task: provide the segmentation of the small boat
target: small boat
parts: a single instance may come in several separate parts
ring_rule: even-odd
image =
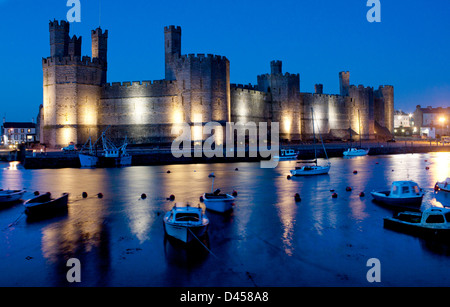
[[[207,209],[218,212],[223,213],[229,211],[233,208],[233,204],[235,197],[231,195],[227,194],[221,194],[219,188],[213,192],[214,186],[214,180],[215,176],[212,172],[209,176],[212,180],[212,184],[211,193],[203,193],[203,200]]]
[[[392,183],[391,191],[376,191],[370,192],[375,201],[388,205],[398,207],[410,208],[415,209],[420,209],[422,202],[423,197],[425,193],[421,188],[419,188],[418,184],[412,181],[396,181]]]
[[[82,167],[96,167],[100,158],[97,155],[94,150],[95,144],[93,146],[92,141],[90,136],[88,140],[86,143],[85,143],[79,153],[79,158],[81,166]]]
[[[435,190],[437,191],[441,191],[450,192],[450,178],[446,178],[446,180],[441,182],[436,182],[435,186]]]
[[[317,175],[328,174],[331,167],[331,163],[329,162],[327,153],[319,130],[319,133],[323,149],[326,157],[327,163],[326,165],[318,165],[317,156],[316,143],[314,117],[314,113],[313,108],[311,108],[312,120],[313,133],[314,141],[313,140],[315,159],[312,161],[305,161],[307,162],[298,161],[296,166],[294,170],[290,170],[291,175],[296,176],[308,176]]]
[[[0,190],[0,203],[9,203],[14,202],[20,200],[25,192],[25,190]]]
[[[365,149],[357,148],[351,147],[353,148],[348,148],[347,150],[343,152],[343,155],[347,157],[356,156],[364,156],[368,154],[370,149]]]
[[[296,160],[298,155],[298,152],[293,150],[294,149],[281,149],[280,151],[280,155],[274,156],[274,159],[278,159],[279,161],[284,160]]]
[[[46,192],[48,193],[42,194],[24,202],[25,209],[25,213],[29,216],[33,216],[49,214],[60,212],[67,210],[68,199],[69,193],[63,193],[61,197],[57,198],[52,198],[50,192]]]
[[[370,149],[362,149],[361,146],[362,146],[361,141],[362,141],[361,134],[359,136],[359,140],[360,144],[359,148],[352,147],[348,148],[345,152],[344,150],[343,154],[346,158],[347,157],[364,156],[369,154]],[[360,112],[358,109],[359,132],[360,130],[361,132],[360,116]],[[352,143],[352,130],[350,126],[350,139]]]
[[[218,189],[213,193],[204,193],[203,196],[203,200],[207,209],[210,210],[223,213],[229,211],[233,209],[233,203],[235,199],[236,198],[231,195],[227,194],[220,194],[220,190]]]
[[[199,238],[205,235],[209,224],[209,220],[203,212],[201,207],[191,207],[190,205],[180,206],[176,204],[171,211],[167,212],[163,219],[165,232],[169,236],[188,244],[195,238]]]
[[[113,144],[108,138],[107,139],[104,131],[101,136],[102,140],[103,148],[104,152],[102,158],[101,156],[101,161],[103,165],[110,166],[130,166],[132,162],[132,156],[127,153],[126,149],[127,145],[127,137],[122,146],[118,147]]]
[[[406,211],[397,213],[392,217],[388,217],[384,218],[384,227],[409,233],[419,235],[429,235],[446,236],[450,235],[450,209],[446,208],[430,208],[421,212],[412,212]]]
[[[322,165],[317,165],[317,159],[316,162],[309,162],[309,164],[305,164],[305,162],[298,162],[299,164],[301,163],[304,165],[296,166],[295,170],[290,170],[292,176],[306,176],[317,175],[328,174],[329,170],[330,170],[331,164],[329,163],[326,165],[320,166]]]

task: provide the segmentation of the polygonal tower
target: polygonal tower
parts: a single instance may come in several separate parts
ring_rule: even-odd
[[[41,117],[41,143],[45,144],[50,147],[58,147],[65,146],[71,142],[78,144],[84,143],[89,135],[97,137],[98,107],[100,101],[102,84],[106,82],[106,54],[107,50],[106,46],[107,32],[103,33],[98,28],[93,36],[93,46],[97,44],[96,51],[92,58],[85,56],[81,57],[81,37],[69,37],[70,24],[65,21],[59,22],[55,20],[49,23],[50,39],[50,57],[42,59],[43,73],[43,111]]]

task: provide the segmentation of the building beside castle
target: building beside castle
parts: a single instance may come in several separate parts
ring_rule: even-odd
[[[81,55],[82,37],[69,36],[69,22],[50,21],[50,57],[42,59],[43,73],[43,102],[39,114],[41,143],[58,147],[73,142],[81,145],[91,136],[95,139],[106,127],[112,139],[119,141],[127,137],[130,144],[169,143],[177,136],[170,133],[173,125],[186,122],[191,124],[215,121],[223,125],[227,122],[280,122],[280,138],[293,141],[312,139],[312,120],[311,108],[313,108],[316,127],[328,139],[342,139],[348,137],[349,127],[364,139],[375,139],[393,132],[394,120],[394,95],[392,86],[381,86],[377,88],[351,85],[349,72],[339,72],[340,93],[336,95],[323,94],[323,84],[316,84],[314,93],[304,93],[300,91],[300,74],[282,73],[282,61],[271,61],[269,73],[257,76],[257,85],[238,85],[230,83],[230,61],[224,56],[206,54],[182,54],[181,28],[173,26],[164,27],[165,80],[107,83],[107,50],[108,32],[99,28],[91,31],[92,49],[91,57]]]

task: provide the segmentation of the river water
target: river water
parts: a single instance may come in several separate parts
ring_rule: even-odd
[[[31,198],[34,191],[47,192],[58,195],[64,192],[70,193],[68,214],[39,221],[29,221],[23,213],[22,203],[0,208],[0,286],[274,286],[450,286],[450,243],[434,242],[383,228],[383,217],[392,216],[391,209],[372,203],[371,190],[389,189],[392,180],[414,180],[427,191],[422,206],[450,206],[450,195],[442,192],[435,194],[432,189],[436,181],[441,181],[450,176],[450,153],[431,153],[360,157],[352,159],[331,158],[332,167],[328,175],[305,178],[286,178],[295,161],[282,161],[276,169],[261,169],[259,163],[206,164],[153,166],[101,169],[55,169],[27,170],[15,163],[0,163],[1,188],[27,188],[26,198]],[[188,248],[164,238],[163,215],[177,202],[199,203],[199,196],[212,189],[208,174],[215,172],[214,187],[228,193],[236,190],[238,194],[233,212],[229,216],[206,211],[210,221],[207,238],[202,241],[209,250],[197,243]],[[69,283],[66,278],[68,258],[78,258],[81,264],[81,283]],[[380,260],[381,282],[376,284],[367,282],[367,262],[372,257]],[[300,193],[301,202],[295,203],[294,194]],[[338,198],[332,198],[330,190],[335,190]],[[175,202],[167,200],[171,194],[175,195]],[[353,187],[351,192],[346,191],[347,186]],[[102,193],[104,198],[98,198],[97,193]],[[82,199],[83,191],[89,195]],[[364,190],[365,197],[358,196]],[[148,197],[141,199],[143,192]]]

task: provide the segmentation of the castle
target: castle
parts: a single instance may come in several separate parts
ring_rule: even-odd
[[[348,139],[349,128],[363,139],[374,140],[393,132],[394,97],[392,86],[381,86],[375,90],[371,87],[350,85],[349,72],[339,72],[340,93],[336,95],[323,94],[323,84],[316,84],[314,93],[301,93],[299,74],[282,73],[282,61],[271,61],[269,73],[257,76],[257,85],[238,85],[230,83],[230,62],[226,57],[208,54],[182,54],[181,27],[170,26],[164,28],[165,70],[165,80],[107,83],[107,50],[108,32],[99,28],[91,31],[92,57],[81,55],[82,37],[69,37],[69,22],[53,20],[49,22],[50,40],[50,57],[43,58],[43,103],[40,110],[39,121],[41,143],[51,147],[59,147],[70,143],[83,144],[90,136],[95,139],[104,130],[109,127],[108,133],[113,140],[119,141],[127,137],[129,144],[169,143],[177,136],[170,133],[173,124],[217,122],[223,125],[227,122],[280,122],[280,139],[289,141],[306,140],[312,138],[312,107],[314,111],[315,126],[327,139]]]

